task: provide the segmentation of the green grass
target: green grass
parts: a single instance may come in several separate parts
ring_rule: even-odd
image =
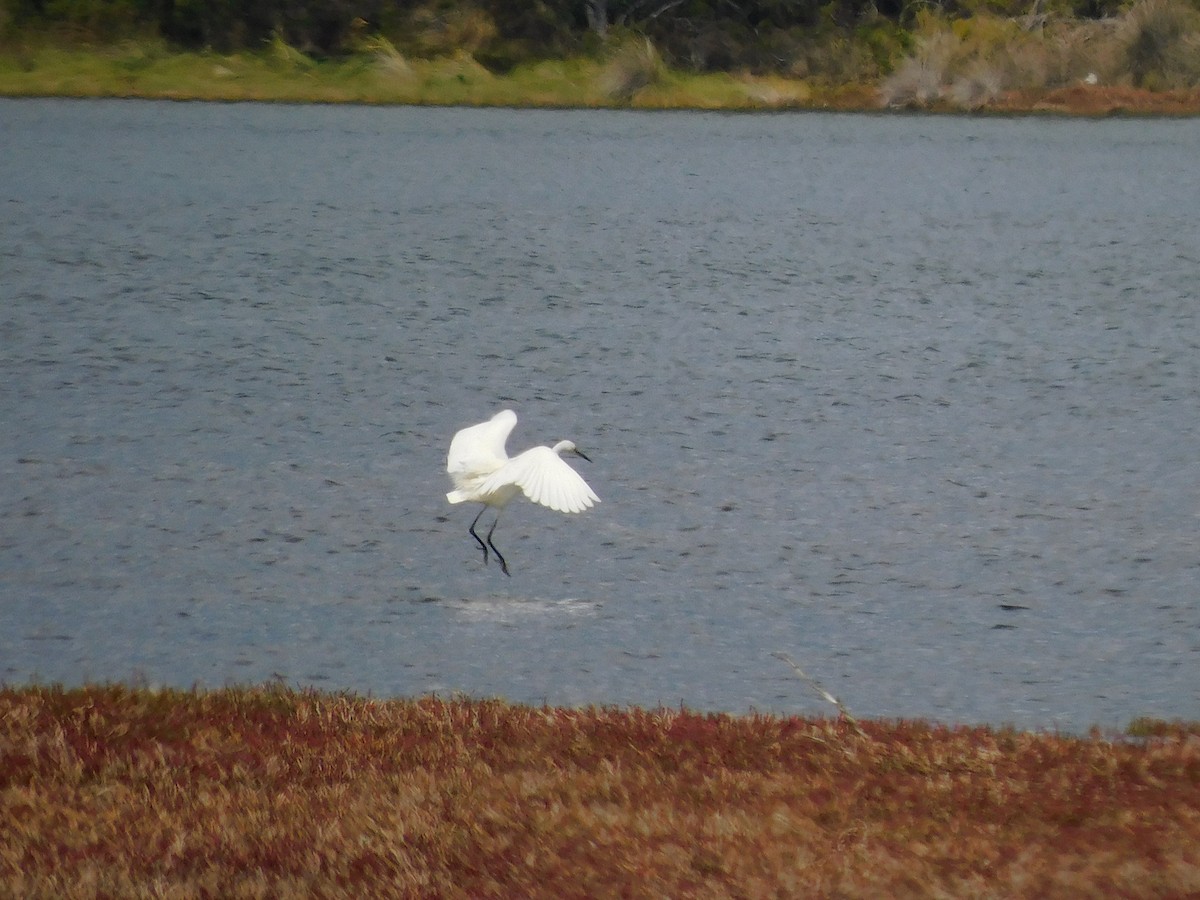
[[[934,30],[930,39],[949,50],[916,73],[934,86],[925,100],[916,92],[911,59],[879,83],[769,74],[684,72],[665,66],[653,51],[528,62],[500,75],[490,71],[464,51],[434,59],[406,58],[383,38],[365,40],[356,54],[335,60],[315,60],[277,40],[257,52],[179,52],[155,38],[104,44],[76,44],[60,38],[11,43],[0,49],[0,96],[115,97],[191,100],[526,107],[744,110],[796,109],[875,110],[883,106],[917,106],[938,111],[980,110],[1009,115],[1036,112],[1101,116],[1115,113],[1149,115],[1200,115],[1200,87],[1160,91],[1133,88],[1116,80],[1089,90],[1075,76],[1093,63],[1046,57],[1044,43],[1022,34],[1019,41],[1004,45],[1000,26],[977,22],[956,32]],[[1031,71],[1043,73],[1042,83],[1029,83]],[[998,56],[983,53],[996,45],[1005,51]]]
[[[429,60],[407,60],[389,48],[372,49],[338,61],[316,61],[279,42],[260,52],[223,54],[170,51],[160,43],[152,41],[93,47],[19,47],[0,54],[0,96],[130,97],[203,100],[507,106],[749,109],[810,105],[817,94],[806,82],[774,76],[756,77],[722,74],[693,75],[669,70],[628,97],[617,97],[609,87],[612,75],[605,61],[583,58],[535,62],[519,66],[504,75],[493,74],[466,54]]]

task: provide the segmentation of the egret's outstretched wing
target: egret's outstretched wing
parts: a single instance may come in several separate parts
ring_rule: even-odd
[[[480,483],[478,490],[479,494],[489,494],[500,491],[507,485],[517,485],[529,500],[563,513],[576,513],[591,507],[600,499],[577,472],[548,447],[534,447],[513,458]]]
[[[505,409],[486,422],[462,429],[455,434],[450,445],[447,464],[447,471],[461,488],[460,478],[469,479],[492,473],[508,460],[505,444],[517,421],[516,413]]]

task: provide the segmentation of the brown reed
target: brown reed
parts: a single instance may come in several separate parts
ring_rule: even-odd
[[[0,688],[0,896],[13,897],[789,897],[947,897],[1188,896],[1200,891],[1200,727],[1142,722],[1140,737],[1079,737],[913,722],[706,714],[680,710],[534,708],[493,700],[378,700],[279,687],[179,691],[92,686]]]

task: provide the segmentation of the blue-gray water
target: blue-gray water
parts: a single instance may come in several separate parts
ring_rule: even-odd
[[[10,683],[133,679],[183,686],[284,680],[383,696],[457,692],[569,704],[682,704],[701,709],[834,713],[773,652],[786,652],[857,714],[1053,728],[1119,727],[1137,715],[1200,718],[1200,310],[1200,122],[488,111],[116,102],[0,101],[0,645],[0,679]],[[570,437],[594,459],[577,465],[604,502],[573,518],[514,502],[494,535],[514,574],[484,564],[466,529],[476,509],[446,505],[445,451],[452,433],[509,405],[521,416],[509,450]]]

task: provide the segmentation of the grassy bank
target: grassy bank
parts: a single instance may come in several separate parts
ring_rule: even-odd
[[[0,895],[25,897],[162,896],[437,896],[441,897],[766,896],[1185,896],[1200,891],[1200,727],[1142,725],[1158,737],[1114,740],[887,722],[703,715],[682,711],[531,708],[490,701],[382,701],[270,688],[177,693],[91,686],[85,689],[11,688],[0,692]]]
[[[862,111],[896,108],[949,112],[1044,113],[1075,115],[1200,115],[1200,89],[1187,87],[1156,90],[1066,78],[1032,83],[1009,76],[1014,87],[1000,89],[1001,80],[980,74],[979,52],[965,44],[952,54],[943,42],[927,52],[937,59],[899,69],[885,80],[834,82],[775,74],[687,73],[667,67],[649,45],[633,45],[607,58],[582,57],[522,64],[503,74],[493,73],[465,53],[431,59],[407,59],[382,40],[347,58],[317,61],[278,41],[258,53],[177,52],[156,39],[92,46],[46,43],[13,47],[0,54],[0,96],[119,97],[185,100],[599,108],[756,110],[807,109]]]
[[[659,5],[611,0],[549,0],[531,7],[497,0],[337,0],[329,3],[259,0],[238,4],[148,3],[136,0],[0,0],[0,95],[97,96],[409,104],[734,109],[922,109],[944,111],[1200,114],[1200,0],[962,0],[933,4],[870,0],[792,2],[700,0]]]
[[[839,105],[849,96],[854,107],[873,103],[871,89],[859,87],[818,90],[802,81],[775,76],[680,73],[658,66],[643,83],[616,63],[587,58],[547,61],[520,66],[502,75],[494,74],[466,54],[432,59],[407,59],[385,45],[344,59],[316,61],[278,42],[263,52],[230,54],[171,52],[159,42],[126,42],[111,46],[87,47],[41,46],[13,51],[0,59],[0,96],[134,97],[192,100],[508,106],[742,109]]]

